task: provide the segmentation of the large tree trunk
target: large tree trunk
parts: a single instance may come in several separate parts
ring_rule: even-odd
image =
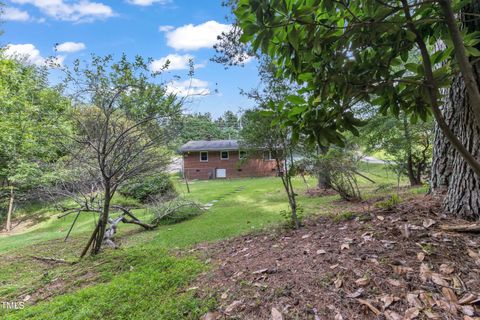
[[[445,192],[444,209],[448,212],[469,219],[480,219],[480,179],[447,140],[437,127],[436,131],[433,154],[431,188],[434,193]],[[480,159],[480,130],[474,122],[474,114],[470,105],[464,82],[461,76],[457,76],[453,82],[446,98],[447,100],[444,106],[443,113],[448,125],[476,159]],[[480,21],[470,18],[470,22],[463,24],[471,31],[480,30]],[[467,7],[465,12],[480,14],[480,4],[472,0],[472,4]],[[480,63],[473,66],[477,83],[480,83]]]

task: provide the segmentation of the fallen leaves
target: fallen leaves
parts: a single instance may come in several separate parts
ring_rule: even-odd
[[[448,287],[449,285],[449,283],[447,282],[443,276],[437,273],[433,273],[432,272],[431,277],[432,282],[436,284],[444,287]]]
[[[442,264],[439,269],[441,273],[446,274],[444,275],[449,275],[453,273],[455,269],[453,265],[451,264]]]
[[[437,223],[436,222],[436,221],[432,219],[427,219],[423,220],[423,227],[428,228]]]
[[[420,309],[416,307],[411,307],[413,308],[409,308],[405,311],[404,318],[402,319],[406,320],[410,320],[414,319],[418,317],[420,313]]]
[[[425,258],[425,253],[421,252],[417,253],[417,261],[418,259],[421,263]]]
[[[364,290],[363,288],[360,288],[358,289],[354,292],[346,295],[347,298],[357,298],[361,296],[363,294]]]
[[[423,308],[423,304],[422,303],[418,297],[418,294],[413,293],[409,293],[406,295],[406,299],[409,305],[413,307],[419,308]]]
[[[274,320],[283,320],[283,316],[279,310],[274,307],[272,307],[271,312],[271,319]]]
[[[340,278],[337,278],[334,282],[335,287],[338,289],[342,286],[343,282],[344,281]]]
[[[363,277],[358,279],[354,282],[359,286],[364,286],[368,285],[370,280],[366,277]]]
[[[394,273],[401,275],[407,274],[408,272],[412,272],[413,270],[413,268],[409,267],[394,265],[392,265],[392,270],[393,268]]]
[[[387,282],[393,286],[398,287],[399,287],[403,284],[398,280],[389,278],[389,279],[386,280]]]
[[[228,315],[230,314],[238,308],[243,302],[240,300],[234,300],[230,305],[226,307],[224,312]]]
[[[381,311],[372,305],[369,301],[362,299],[357,299],[357,300],[360,304],[364,305],[370,309],[374,314],[378,316],[379,315],[381,314]]]

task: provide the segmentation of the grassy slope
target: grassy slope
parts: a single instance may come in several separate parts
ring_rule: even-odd
[[[179,258],[170,256],[168,249],[183,248],[202,242],[224,239],[281,222],[280,211],[288,207],[279,179],[272,178],[220,181],[197,181],[191,184],[192,193],[186,196],[204,203],[219,200],[210,210],[195,219],[174,225],[161,227],[154,232],[134,232],[135,226],[121,226],[120,239],[124,250],[108,250],[99,257],[89,258],[75,265],[58,265],[52,266],[39,263],[32,265],[31,254],[71,259],[78,254],[93,224],[91,216],[83,216],[69,244],[65,244],[59,239],[31,246],[32,242],[63,237],[73,216],[58,220],[51,219],[42,223],[31,231],[8,238],[0,238],[0,270],[0,297],[4,296],[12,300],[31,289],[60,282],[71,293],[55,297],[51,302],[44,302],[17,312],[4,312],[7,319],[22,319],[27,317],[37,319],[87,319],[101,316],[107,319],[173,319],[180,318],[195,319],[209,308],[213,302],[196,300],[193,293],[183,290],[190,280],[207,267],[200,260],[190,257]],[[299,201],[307,214],[319,214],[327,212],[336,196],[310,198],[303,195],[304,184],[299,178],[296,183],[300,196]],[[387,179],[384,169],[377,165],[370,165],[364,171],[379,184],[395,182],[393,173]],[[372,191],[374,187],[361,179],[359,183],[365,191]],[[181,193],[185,193],[185,186],[178,184]],[[77,291],[76,286],[88,286]],[[233,192],[242,186],[243,191]]]

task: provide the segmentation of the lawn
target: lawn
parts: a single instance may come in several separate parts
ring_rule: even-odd
[[[57,219],[51,205],[38,210],[45,220],[26,232],[9,237],[0,238],[0,301],[16,301],[28,295],[34,300],[43,301],[19,311],[0,311],[4,319],[89,319],[94,318],[117,319],[196,319],[212,307],[215,301],[205,301],[197,299],[194,290],[186,290],[189,283],[200,273],[208,270],[209,265],[189,251],[191,247],[199,243],[215,241],[282,225],[280,211],[288,208],[280,180],[276,178],[200,181],[195,181],[190,184],[191,193],[187,193],[185,185],[178,178],[174,178],[180,194],[205,204],[212,203],[212,207],[201,215],[191,220],[173,225],[162,226],[154,231],[145,232],[134,226],[120,226],[118,240],[122,249],[104,251],[100,256],[87,258],[75,264],[43,262],[36,260],[35,256],[52,257],[75,261],[93,227],[94,221],[91,215],[82,216],[70,239],[65,243],[63,239],[74,216]],[[362,172],[376,181],[376,185],[359,178],[359,183],[366,197],[391,193],[396,181],[394,174],[386,172],[384,166],[371,164],[366,168],[362,168]],[[306,184],[299,178],[294,181],[299,195],[299,203],[307,215],[329,214],[339,196],[311,197],[305,194]],[[137,215],[148,217],[148,213],[143,210],[136,210]],[[314,179],[308,179],[309,186],[314,185]],[[115,201],[127,201],[118,197]]]

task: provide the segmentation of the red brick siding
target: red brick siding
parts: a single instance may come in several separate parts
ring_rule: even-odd
[[[220,160],[220,151],[208,151],[208,162],[200,162],[200,152],[190,152],[183,154],[184,168],[185,175],[189,179],[214,179],[215,177],[216,169],[226,169],[226,177],[229,178],[255,177],[270,176],[277,176],[276,164],[275,160],[263,160],[261,152],[258,156],[251,157],[243,162],[239,160],[239,151],[229,151],[229,160]]]

